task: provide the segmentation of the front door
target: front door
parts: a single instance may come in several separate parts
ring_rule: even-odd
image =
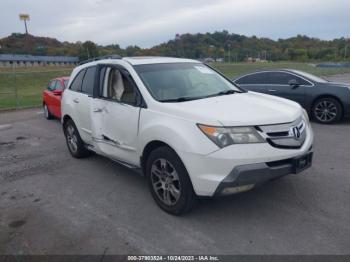
[[[140,112],[141,108],[138,104],[137,100],[137,91],[135,86],[126,74],[121,70],[115,67],[108,66],[99,69],[100,75],[100,87],[98,97],[93,99],[92,112],[92,131],[94,143],[97,151],[114,159],[138,166],[139,164],[138,147],[138,128]]]
[[[266,85],[267,93],[271,95],[275,95],[281,97],[292,100],[298,103],[303,106],[305,101],[305,85],[304,80],[294,75],[284,72],[268,72],[267,75],[267,79],[268,85]],[[290,85],[291,80],[299,84],[296,86]]]

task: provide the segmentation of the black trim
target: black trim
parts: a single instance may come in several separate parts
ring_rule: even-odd
[[[238,187],[248,185],[259,185],[271,180],[273,180],[289,174],[296,174],[312,166],[312,161],[313,153],[314,152],[310,151],[303,156],[298,157],[263,163],[259,163],[236,166],[222,181],[218,186],[213,196],[221,196],[224,189],[231,187]],[[298,159],[305,159],[308,161],[306,165],[300,168],[297,165],[299,164]]]
[[[116,54],[114,55],[110,55],[102,56],[86,60],[83,61],[78,64],[81,65],[91,62],[105,59],[122,59],[122,56]]]

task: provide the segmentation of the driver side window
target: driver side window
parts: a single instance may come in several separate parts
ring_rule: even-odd
[[[99,83],[103,85],[101,96],[105,98],[123,103],[135,105],[136,103],[136,94],[134,88],[132,84],[126,76],[117,69],[110,67],[105,68],[107,69],[102,68],[101,72],[104,76],[104,80]]]

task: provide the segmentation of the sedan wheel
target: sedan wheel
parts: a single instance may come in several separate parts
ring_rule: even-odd
[[[324,99],[320,99],[314,104],[313,111],[313,115],[315,119],[316,120],[321,123],[328,124],[333,123],[339,120],[340,120],[342,113],[342,108],[338,101],[332,98],[322,98]]]

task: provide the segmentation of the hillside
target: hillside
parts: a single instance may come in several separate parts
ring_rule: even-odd
[[[117,44],[113,44],[105,46],[100,46],[90,41],[73,43],[61,42],[55,39],[51,38],[20,34],[15,33],[8,37],[0,39],[0,53],[7,53],[41,55],[60,55],[79,56],[81,60],[101,55],[118,54],[125,56],[144,55],[155,55],[185,57],[198,59],[210,57],[215,58],[222,58],[226,61],[243,61],[250,57],[276,61],[342,61],[350,59],[350,39],[341,38],[328,41],[299,35],[295,37],[286,39],[273,40],[266,38],[248,37],[243,35],[231,34],[227,31],[201,34],[185,34],[177,36],[176,39],[160,44],[148,49],[143,49],[137,46],[129,46],[124,49]]]

